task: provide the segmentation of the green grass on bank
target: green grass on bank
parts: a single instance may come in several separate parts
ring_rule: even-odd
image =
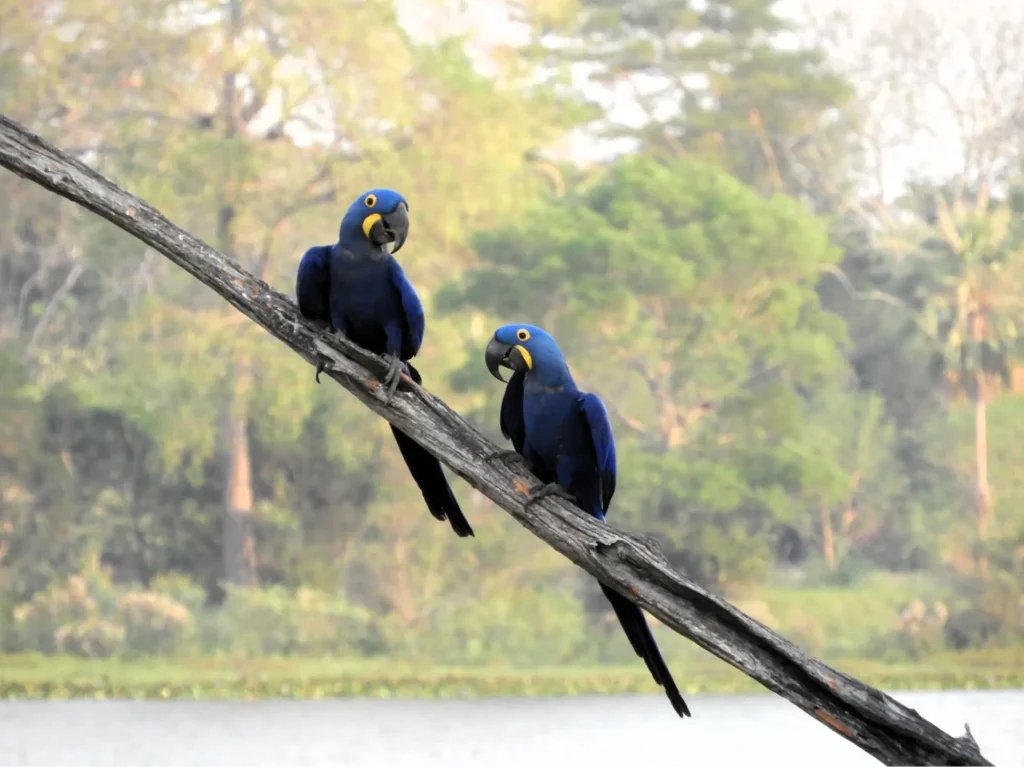
[[[252,659],[206,658],[91,661],[66,657],[46,657],[35,655],[0,655],[0,698],[145,698],[224,699],[358,697],[407,698],[514,696],[559,696],[585,694],[648,693],[658,692],[643,667],[553,668],[526,670],[497,667],[424,667],[377,661],[352,661],[336,659]],[[840,662],[835,666],[872,685],[886,689],[949,689],[1024,688],[1024,648],[1006,650],[940,654],[916,664],[883,664],[866,661]],[[764,689],[724,663],[710,660],[699,665],[673,666],[684,693],[727,693],[760,691]]]

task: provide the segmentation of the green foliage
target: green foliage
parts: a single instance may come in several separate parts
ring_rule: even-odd
[[[241,589],[229,587],[227,597],[220,609],[213,612],[204,628],[204,643],[209,649],[223,651],[242,657],[301,654],[313,655],[346,654],[367,644],[370,616],[367,611],[310,589],[301,588],[293,594],[280,587],[263,590]]]
[[[571,591],[563,587],[558,593],[537,588],[516,590],[510,594],[490,593],[470,609],[460,609],[427,633],[394,648],[404,650],[427,661],[468,665],[510,663],[529,669],[549,664],[578,663],[587,653],[588,636],[584,613],[579,602]]]
[[[943,628],[946,645],[954,649],[975,648],[991,646],[1018,647],[1024,638],[1024,599],[1021,595],[1020,585],[1024,576],[1024,528],[1016,534],[989,544],[986,552],[990,563],[991,571],[980,576],[970,575],[957,579],[952,611]]]
[[[50,587],[11,611],[10,635],[4,638],[9,648],[94,658],[116,656],[132,657],[173,655],[200,649],[239,657],[297,654],[315,656],[366,651],[372,616],[365,610],[311,589],[301,588],[293,594],[280,587],[264,590],[230,589],[222,606],[207,609],[203,590],[182,576],[156,577],[148,590],[114,585],[107,570],[94,561],[86,570]]]
[[[89,657],[108,657],[119,652],[124,645],[126,630],[116,619],[117,603],[116,593],[107,573],[94,561],[88,569],[70,577],[64,584],[55,583],[45,590],[35,595],[31,601],[16,608],[12,614],[20,645],[52,653],[64,653]]]
[[[1019,338],[1024,316],[1019,295],[1024,282],[1024,256],[1021,251],[1021,233],[1009,201],[992,201],[984,190],[968,203],[961,189],[948,200],[946,190],[934,190],[934,202],[928,206],[924,217],[913,221],[901,240],[894,235],[882,241],[897,253],[910,252],[900,275],[907,283],[908,296],[919,309],[919,327],[933,344],[933,371],[939,375],[951,370],[973,398],[973,374],[983,372],[1010,384],[1010,361],[1021,352]]]
[[[195,630],[194,617],[187,607],[173,598],[155,591],[143,591],[124,593],[118,601],[118,616],[124,629],[125,649],[129,654],[146,655],[167,655],[187,646]]]

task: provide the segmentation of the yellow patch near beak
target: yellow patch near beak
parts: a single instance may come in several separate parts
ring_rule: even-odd
[[[365,218],[362,224],[362,229],[365,235],[369,238],[372,227],[378,222],[382,221],[382,216],[378,213],[373,213]]]
[[[528,369],[532,370],[533,365],[532,361],[532,357],[528,350],[521,345],[516,345],[515,348],[521,355],[528,368]]]

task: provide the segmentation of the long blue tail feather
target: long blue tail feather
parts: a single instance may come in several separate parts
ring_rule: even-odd
[[[442,521],[447,519],[455,533],[461,537],[475,537],[474,533],[459,505],[447,480],[440,461],[410,437],[395,427],[390,426],[400,452],[412,476],[422,493],[430,513],[437,519]],[[419,385],[422,380],[420,374],[411,364],[406,363],[411,378]]]
[[[663,687],[676,712],[680,717],[691,716],[690,712],[676,685],[672,676],[663,659],[641,608],[611,588],[600,583],[602,591],[611,604],[636,654],[644,660],[655,682]]]

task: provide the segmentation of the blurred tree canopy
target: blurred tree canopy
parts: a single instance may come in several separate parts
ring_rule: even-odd
[[[904,197],[885,200],[867,192],[871,92],[770,2],[665,0],[522,3],[507,8],[522,41],[485,46],[460,30],[414,30],[393,2],[131,1],[115,15],[97,1],[29,3],[0,0],[0,109],[99,168],[287,293],[304,248],[334,241],[342,210],[371,185],[399,188],[411,202],[412,237],[400,256],[428,311],[421,367],[428,386],[496,438],[499,390],[482,366],[482,349],[494,326],[522,319],[555,333],[582,388],[600,393],[612,413],[622,467],[612,520],[632,530],[656,534],[672,562],[711,587],[735,591],[799,574],[803,582],[847,585],[868,570],[921,571],[972,594],[1018,573],[1024,487],[1015,470],[1021,420],[1019,162],[1007,153],[995,185],[979,183],[976,172],[908,184]],[[616,634],[596,643],[586,637],[609,619],[593,585],[463,484],[453,485],[480,535],[467,545],[426,515],[383,423],[331,386],[315,387],[310,369],[155,253],[84,211],[6,173],[0,179],[0,612],[18,631],[0,638],[9,647],[86,647],[144,651],[163,630],[192,646],[246,652],[400,653],[478,661],[505,657],[524,663],[629,657]],[[950,634],[959,647],[994,620],[1013,636],[1012,599],[1001,596]],[[563,149],[614,138],[618,153],[600,162],[568,161]],[[191,626],[173,604],[213,615]],[[612,105],[611,96],[631,102],[635,120]]]

